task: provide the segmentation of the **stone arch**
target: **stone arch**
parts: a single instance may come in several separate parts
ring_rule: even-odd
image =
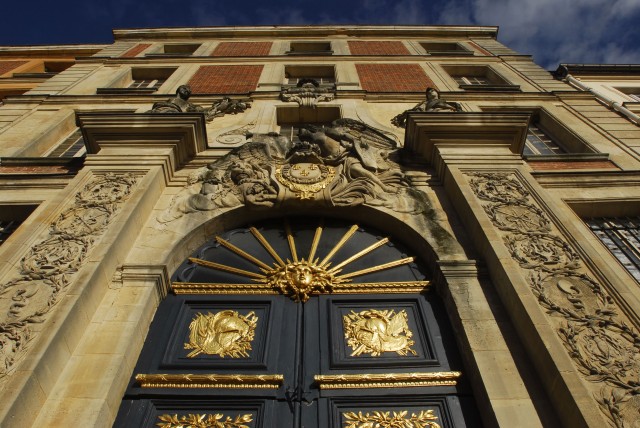
[[[145,234],[156,239],[153,231],[144,231],[134,247],[134,253],[137,257],[136,264],[146,263],[154,265],[165,265],[168,272],[172,272],[177,266],[191,251],[199,246],[212,236],[225,230],[265,219],[297,215],[301,216],[310,215],[350,220],[374,227],[383,232],[392,235],[415,253],[433,270],[438,261],[468,260],[465,253],[455,237],[440,225],[433,212],[419,215],[397,214],[388,209],[364,205],[354,207],[310,208],[282,209],[274,208],[267,210],[252,210],[242,206],[222,211],[189,214],[163,228],[165,233],[171,232],[174,237],[171,241],[165,242],[161,253],[154,253],[153,259],[139,259],[142,254],[150,255],[144,249]]]

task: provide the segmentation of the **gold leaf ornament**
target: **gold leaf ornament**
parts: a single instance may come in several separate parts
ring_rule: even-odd
[[[344,423],[344,428],[441,428],[437,421],[438,417],[434,415],[433,410],[422,410],[417,414],[412,412],[410,417],[407,410],[395,412],[386,411],[378,411],[368,412],[364,414],[361,412],[356,413],[352,412],[343,413]]]
[[[229,310],[224,310],[214,314],[210,312],[206,315],[198,313],[191,322],[189,326],[189,343],[184,343],[184,349],[192,350],[186,357],[193,358],[201,354],[216,355],[223,357],[228,356],[232,358],[247,358],[251,349],[251,344],[254,338],[258,317],[252,312],[244,316],[235,311]]]
[[[247,424],[253,420],[251,414],[238,415],[234,418],[218,413],[213,414],[191,414],[179,416],[176,414],[172,415],[166,414],[158,416],[159,422],[155,425],[161,428],[250,428]]]

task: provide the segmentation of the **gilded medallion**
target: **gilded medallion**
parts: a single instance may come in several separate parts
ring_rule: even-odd
[[[254,338],[258,319],[252,311],[245,316],[241,315],[236,311],[224,310],[213,314],[209,312],[206,316],[199,312],[189,325],[189,343],[184,343],[184,348],[193,350],[186,357],[193,358],[201,354],[216,355],[223,357],[227,356],[234,358],[250,357],[251,343]]]
[[[277,180],[282,184],[294,192],[299,199],[313,199],[314,194],[325,188],[332,181],[335,176],[335,169],[327,165],[303,162],[292,164],[287,164],[277,169],[275,175]]]
[[[395,352],[400,355],[405,356],[409,354],[417,355],[416,351],[410,348],[415,342],[411,339],[413,335],[408,326],[406,310],[401,310],[397,313],[393,310],[379,310],[371,309],[357,313],[353,311],[343,317],[345,337],[348,345],[353,349],[351,356],[359,356],[363,354],[369,354],[373,357],[381,356],[385,352]]]

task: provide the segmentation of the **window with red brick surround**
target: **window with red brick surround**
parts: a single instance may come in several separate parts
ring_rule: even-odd
[[[152,45],[150,44],[138,44],[123,54],[122,53],[121,57],[126,58],[136,57],[139,54],[146,49]]]
[[[0,75],[2,75],[11,71],[27,63],[29,61],[23,61],[18,60],[14,61],[0,61]]]
[[[359,76],[361,86],[365,90],[372,92],[424,92],[428,86],[435,87],[432,81],[418,64],[356,64],[356,68]]]
[[[201,66],[189,81],[193,93],[225,94],[246,93],[255,90],[257,85],[264,65],[220,65],[218,66]]]
[[[210,56],[228,56],[235,57],[258,56],[267,56],[269,53],[273,42],[220,42]]]
[[[408,50],[401,41],[348,41],[349,50],[352,55],[410,55]]]

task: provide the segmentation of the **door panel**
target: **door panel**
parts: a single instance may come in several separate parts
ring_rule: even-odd
[[[423,297],[419,295],[407,295],[361,296],[321,296],[322,303],[326,308],[325,314],[326,320],[321,320],[321,324],[329,327],[323,340],[329,343],[327,357],[323,359],[323,374],[338,370],[342,372],[361,372],[364,367],[383,370],[390,369],[404,371],[418,367],[434,367],[435,372],[439,368],[449,370],[438,361],[429,326],[435,327],[432,314],[426,311]],[[426,321],[428,314],[431,322]]]

